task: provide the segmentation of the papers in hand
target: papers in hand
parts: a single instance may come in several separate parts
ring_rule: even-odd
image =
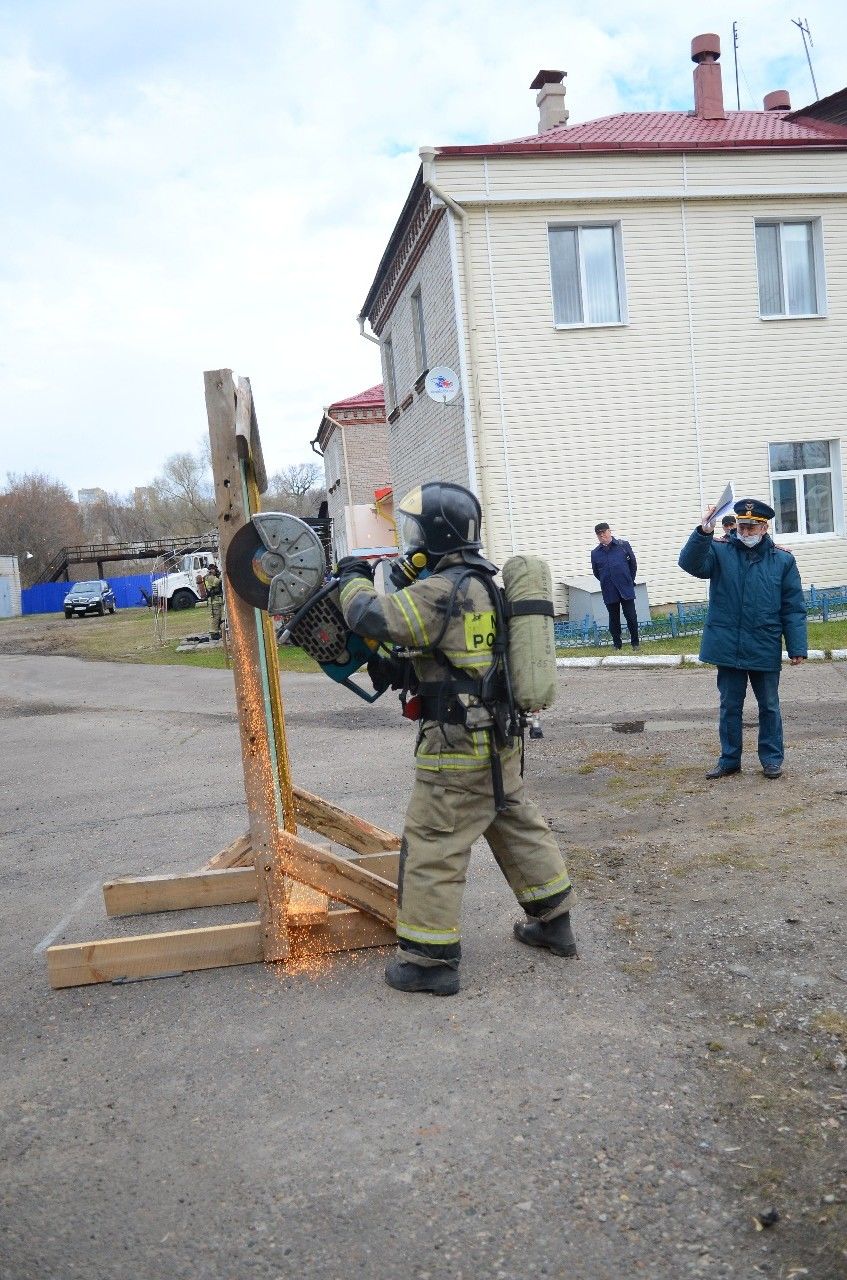
[[[734,497],[732,483],[728,482],[715,507],[710,517],[710,521],[716,523],[721,520],[724,515],[733,514]]]

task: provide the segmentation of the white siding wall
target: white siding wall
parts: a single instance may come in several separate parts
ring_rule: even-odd
[[[668,200],[665,192],[682,182],[682,156],[488,158],[477,194],[483,196],[486,170],[490,190],[536,191],[535,201],[469,206],[477,326],[478,366],[484,432],[475,431],[489,553],[501,562],[512,550],[537,552],[550,559],[555,583],[586,572],[595,523],[602,518],[633,543],[654,603],[704,598],[704,586],[676,569],[677,552],[700,516],[701,486],[708,501],[732,478],[740,495],[770,496],[766,444],[773,440],[841,438],[847,376],[847,199],[820,196]],[[621,220],[628,310],[626,326],[557,331],[553,328],[546,225],[556,220]],[[829,307],[827,319],[763,321],[759,318],[754,232],[755,217],[822,217]],[[792,189],[799,181],[831,187],[847,183],[847,156],[840,153],[780,154],[687,157],[687,181],[723,187]],[[847,583],[847,540],[837,537],[794,544],[805,584]],[[575,193],[605,184],[618,195],[627,187],[639,191],[632,201],[543,200],[542,193],[569,185]],[[452,193],[451,162],[438,160],[437,181]],[[652,201],[644,190],[651,182],[660,190]],[[565,608],[566,593],[559,587],[556,605]],[[695,405],[692,354],[698,391]]]
[[[21,598],[21,587],[18,558],[14,556],[0,556],[0,576],[8,581],[11,612],[11,616],[17,616],[21,614],[22,605]]]
[[[390,336],[393,344],[398,406],[412,396],[411,404],[389,425],[389,462],[396,501],[421,482],[437,479],[468,485],[469,481],[464,422],[464,390],[453,403],[445,407],[430,400],[422,390],[414,390],[419,373],[415,360],[415,347],[412,323],[411,294],[420,287],[424,313],[428,368],[446,364],[459,374],[459,355],[450,258],[448,218],[443,216],[384,325],[382,337]],[[383,383],[389,385],[383,352]]]

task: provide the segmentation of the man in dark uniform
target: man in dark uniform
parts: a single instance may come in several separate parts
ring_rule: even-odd
[[[706,777],[715,780],[740,772],[742,749],[742,714],[748,680],[759,705],[758,755],[765,778],[776,779],[783,773],[784,741],[778,690],[781,671],[783,635],[792,667],[801,664],[807,656],[806,610],[798,567],[792,553],[775,545],[767,533],[775,510],[758,499],[742,499],[734,504],[738,532],[722,541],[714,539],[714,507],[710,507],[680,553],[679,566],[694,577],[710,580],[709,607],[700,650],[700,660],[717,665],[717,683],[720,696],[720,759]]]
[[[350,628],[361,636],[401,646],[411,656],[417,690],[419,729],[415,754],[416,778],[405,821],[401,848],[397,924],[398,951],[385,968],[386,983],[403,991],[451,995],[459,990],[461,905],[472,844],[483,835],[527,918],[513,926],[517,940],[564,957],[577,954],[570,922],[574,893],[559,847],[540,811],[524,794],[520,739],[496,728],[505,689],[485,679],[498,673],[494,645],[499,626],[492,596],[495,566],[481,556],[481,509],[475,496],[458,484],[428,483],[410,492],[399,505],[399,530],[406,557],[394,564],[406,586],[392,594],[378,595],[373,585],[373,568],[365,559],[347,558],[338,563],[341,609]],[[376,688],[399,687],[394,658],[367,664]]]
[[[736,516],[728,514],[722,518],[721,524],[723,532],[722,536],[725,541],[736,534]]]
[[[633,649],[639,647],[639,634],[635,600],[635,580],[637,564],[631,545],[627,541],[613,537],[608,523],[602,522],[594,526],[598,544],[591,552],[592,573],[600,582],[603,599],[608,611],[609,625],[614,647],[622,649],[622,637],[620,616],[623,609]]]

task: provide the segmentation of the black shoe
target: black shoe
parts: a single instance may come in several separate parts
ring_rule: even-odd
[[[634,650],[638,650],[640,647],[640,643],[638,642],[632,642],[631,646]]]
[[[740,766],[728,768],[719,765],[705,775],[707,779],[711,780],[718,779],[740,773]]]
[[[425,992],[440,996],[454,995],[459,991],[460,983],[458,971],[443,964],[432,966],[422,966],[402,960],[394,955],[386,964],[385,973],[385,982],[394,989],[409,992]]]
[[[778,779],[782,774],[782,767],[774,765],[762,765],[762,771],[764,776],[769,779]]]
[[[557,956],[566,957],[577,957],[577,947],[570,921],[570,913],[565,913],[548,922],[531,919],[515,923],[513,927],[514,936],[525,945],[547,949]]]
[[[621,650],[622,648],[622,643],[613,643],[613,647],[617,650]]]

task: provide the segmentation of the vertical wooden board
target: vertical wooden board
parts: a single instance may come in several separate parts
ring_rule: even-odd
[[[275,780],[271,763],[271,751],[261,675],[259,613],[231,590],[224,571],[224,579],[241,743],[244,781],[250,825],[250,836],[257,876],[259,901],[266,960],[284,960],[287,953],[286,888],[276,849],[279,827]],[[235,533],[249,520],[236,438],[236,393],[231,370],[216,370],[204,375],[222,564]]]

